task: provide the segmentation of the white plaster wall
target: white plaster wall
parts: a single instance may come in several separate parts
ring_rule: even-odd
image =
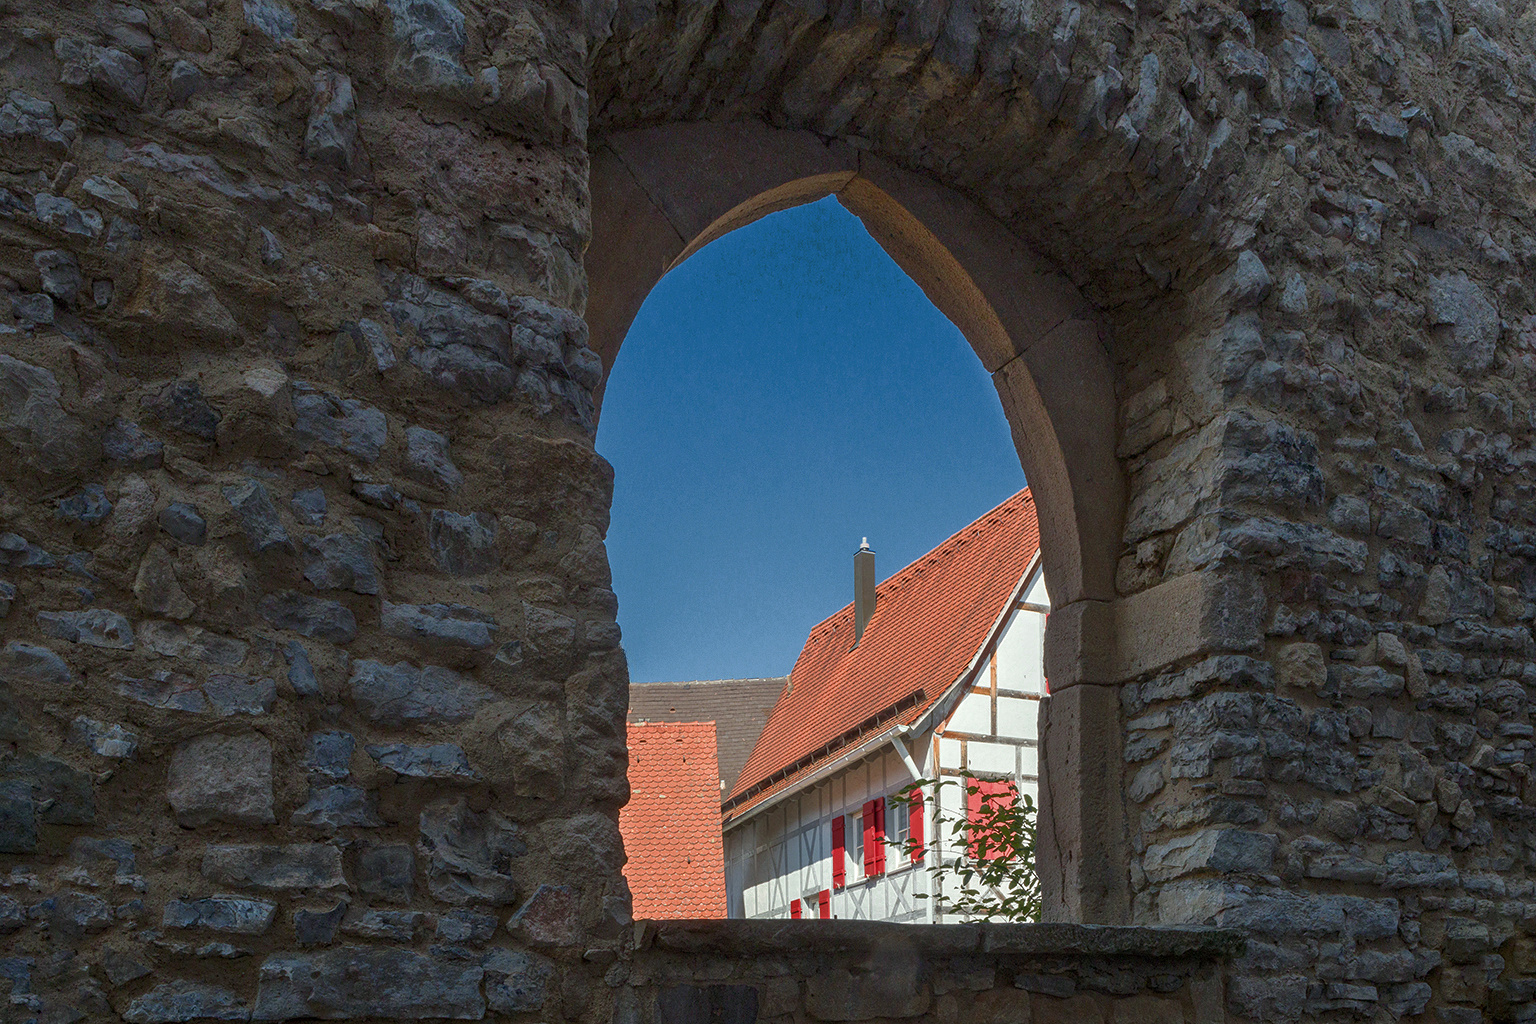
[[[823,890],[832,889],[832,917],[842,919],[924,922],[929,920],[928,900],[919,895],[930,892],[927,869],[910,865],[908,857],[894,845],[894,828],[886,853],[887,873],[867,880],[853,832],[846,834],[845,887],[836,890],[832,885],[831,826],[834,816],[858,813],[866,801],[906,790],[913,779],[895,751],[887,749],[725,832],[726,877],[730,918],[789,918],[791,899],[805,900],[804,917],[818,916],[815,898]],[[912,744],[912,755],[925,775],[929,770],[931,742],[924,736]]]

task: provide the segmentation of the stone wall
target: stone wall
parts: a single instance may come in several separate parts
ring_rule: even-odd
[[[624,798],[626,675],[603,545],[613,475],[591,446],[603,362],[586,344],[589,153],[620,131],[711,119],[808,132],[855,154],[857,173],[963,199],[968,217],[930,226],[1016,239],[1076,287],[993,365],[1022,450],[1053,447],[1058,472],[1032,479],[1042,502],[1114,551],[1062,556],[1052,586],[1045,849],[1057,916],[1236,927],[1250,936],[1224,990],[1237,1019],[1516,1019],[1536,1001],[1536,755],[1528,702],[1536,675],[1536,497],[1531,482],[1536,327],[1535,5],[1528,0],[1307,0],[872,4],[298,0],[25,1],[0,7],[0,987],[36,1020],[528,1015],[605,1022],[624,988],[603,983],[630,936],[616,813]],[[1088,400],[1061,325],[1102,355],[1114,399]],[[1107,474],[1063,441],[1087,419],[1117,425]],[[1049,435],[1023,427],[1021,396],[1055,395]],[[1027,319],[1037,293],[1015,290],[1010,316]],[[685,244],[706,228],[662,221]]]
[[[1191,928],[1149,928],[1055,925],[910,926],[853,921],[638,922],[633,951],[611,976],[620,987],[616,1024],[746,1024],[912,1020],[930,1024],[1216,1024],[1226,1020],[1221,964],[1243,944],[1236,932]]]
[[[580,20],[559,5],[466,18],[450,3],[187,3],[19,3],[0,9],[0,845],[0,1017],[13,1021],[457,1017],[537,1012],[543,1019],[608,1020],[601,951],[616,949],[629,921],[616,812],[627,795],[623,733],[627,681],[603,546],[613,474],[592,449],[592,390],[601,372],[579,315],[586,225]]]

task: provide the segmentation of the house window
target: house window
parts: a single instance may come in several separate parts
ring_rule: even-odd
[[[899,856],[907,850],[910,838],[909,815],[909,808],[904,801],[902,794],[893,794],[886,798],[886,820],[888,828],[888,840]]]
[[[849,860],[853,867],[853,875],[857,878],[867,874],[864,849],[865,829],[862,812],[848,815],[845,833],[848,840],[848,850]]]

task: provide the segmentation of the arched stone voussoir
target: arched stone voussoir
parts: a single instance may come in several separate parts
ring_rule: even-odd
[[[1126,488],[1115,453],[1116,405],[1114,371],[1095,312],[1071,283],[1000,221],[966,197],[914,172],[809,133],[753,124],[686,124],[621,133],[600,143],[592,161],[593,241],[587,256],[590,296],[587,316],[594,349],[610,367],[645,296],[664,273],[710,241],[769,213],[835,194],[938,308],[959,328],[993,377],[1039,510],[1048,581],[1054,604],[1111,599]]]

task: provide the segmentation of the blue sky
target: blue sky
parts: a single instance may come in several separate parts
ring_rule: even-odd
[[[779,675],[789,672],[811,626],[852,600],[852,556],[865,535],[877,554],[877,576],[886,578],[1022,487],[1024,479],[995,390],[963,337],[871,239],[857,219],[830,198],[765,218],[709,245],[663,279],[649,296],[623,345],[606,387],[596,446],[617,471],[608,545],[631,676],[635,682]]]

